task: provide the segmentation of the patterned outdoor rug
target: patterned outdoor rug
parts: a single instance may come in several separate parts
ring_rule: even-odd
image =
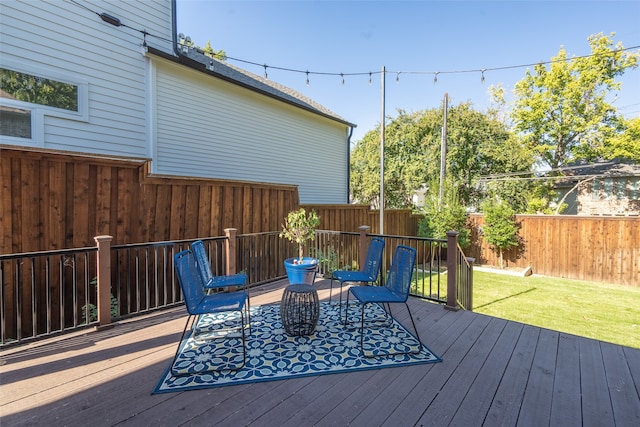
[[[228,370],[198,374],[192,372],[205,369],[209,366],[237,366],[242,364],[242,350],[240,333],[235,337],[221,340],[195,341],[189,335],[184,339],[176,365],[179,376],[173,376],[169,367],[154,390],[153,394],[215,387],[306,376],[438,362],[442,360],[424,345],[420,353],[369,358],[362,355],[360,347],[360,308],[350,304],[350,325],[346,328],[341,321],[337,304],[321,303],[320,317],[314,334],[306,337],[293,337],[286,334],[282,325],[279,305],[268,305],[251,308],[252,333],[247,338],[246,365],[237,371]],[[417,339],[395,320],[392,326],[365,328],[364,352],[392,352],[418,350],[419,345]],[[229,314],[200,316],[198,328],[208,328],[215,336],[215,330],[228,321]],[[371,304],[365,313],[365,321],[379,319],[384,313],[381,307]]]

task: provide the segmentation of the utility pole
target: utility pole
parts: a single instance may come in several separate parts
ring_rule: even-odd
[[[440,185],[439,194],[438,209],[441,209],[443,201],[444,195],[444,191],[446,168],[447,139],[447,126],[448,104],[448,94],[445,92],[443,102],[443,126],[442,130],[441,151],[440,174]]]

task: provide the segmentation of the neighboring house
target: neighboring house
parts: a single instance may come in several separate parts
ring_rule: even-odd
[[[33,81],[46,86],[61,96],[44,99],[19,100],[4,93],[0,97],[1,144],[48,150],[150,159],[152,174],[199,177],[269,183],[298,185],[301,203],[348,203],[349,140],[354,125],[295,91],[226,63],[211,59],[178,44],[175,24],[175,0],[141,1],[29,1],[3,0],[0,18],[0,69],[14,78]]]
[[[619,160],[577,164],[565,168],[564,173],[571,178],[557,183],[555,187],[560,193],[560,198],[564,198],[567,208],[561,213],[565,214],[582,215],[635,216],[640,215],[640,165],[629,163]]]

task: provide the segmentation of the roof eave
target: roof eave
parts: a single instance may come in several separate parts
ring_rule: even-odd
[[[188,67],[195,70],[238,86],[290,105],[295,107],[329,119],[353,128],[357,127],[357,125],[322,112],[288,100],[268,92],[228,77],[213,70],[208,69],[204,64],[195,60],[182,55],[178,56],[173,55],[152,47],[148,47],[148,53]]]

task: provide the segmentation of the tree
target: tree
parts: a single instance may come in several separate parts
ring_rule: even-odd
[[[222,61],[226,61],[227,57],[226,52],[223,50],[214,51],[211,45],[210,39],[207,41],[204,48],[197,45],[192,41],[190,36],[180,33],[178,36],[178,44],[187,48],[188,49],[196,49],[198,50],[207,56]]]
[[[623,158],[637,162],[640,162],[640,118],[634,118],[623,123],[624,131],[614,137],[605,145],[604,149],[603,158],[610,159]]]
[[[436,239],[447,239],[446,232],[453,230],[459,232],[458,239],[458,244],[463,248],[467,247],[470,243],[470,231],[467,225],[467,217],[466,208],[461,204],[457,189],[452,183],[450,178],[445,184],[445,193],[441,204],[438,192],[431,192],[427,198],[424,208],[424,218],[419,221],[419,225],[418,236]]]
[[[535,65],[533,72],[527,70],[525,78],[518,82],[515,87],[516,98],[512,114],[515,129],[523,135],[526,141],[535,151],[541,164],[554,169],[579,159],[592,160],[605,154],[604,147],[621,131],[621,119],[614,106],[606,101],[607,95],[621,87],[621,83],[614,80],[628,69],[637,67],[638,54],[624,51],[621,43],[613,45],[612,37],[601,33],[588,38],[592,55],[568,59],[565,49],[561,48],[557,56],[553,57],[549,69],[543,64]]]
[[[479,176],[497,172],[530,170],[533,163],[532,156],[517,138],[513,137],[504,124],[484,113],[475,111],[469,102],[450,107],[448,125],[447,176],[451,178],[463,206],[476,203],[482,196],[476,183]],[[386,126],[385,145],[385,206],[392,208],[404,208],[413,206],[413,195],[440,174],[441,132],[443,121],[443,109],[431,109],[412,113],[398,110],[399,115]],[[379,206],[380,142],[379,128],[367,133],[351,152],[351,183],[352,195],[358,202]],[[429,185],[426,190],[439,192],[438,186]]]
[[[217,59],[222,61],[226,61],[227,57],[226,52],[223,50],[214,51],[211,45],[210,39],[205,43],[205,47],[200,49],[204,52],[204,54],[212,58]]]
[[[483,235],[486,240],[493,248],[499,252],[499,262],[500,268],[503,268],[503,251],[515,246],[519,245],[518,234],[518,226],[515,220],[515,213],[509,204],[503,201],[498,201],[488,200],[483,206],[485,225],[483,228]]]

